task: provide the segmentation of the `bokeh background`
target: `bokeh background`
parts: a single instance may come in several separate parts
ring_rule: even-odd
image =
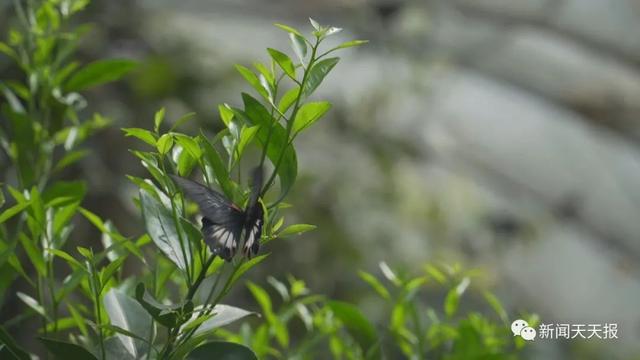
[[[380,260],[408,272],[417,271],[427,262],[457,263],[484,271],[480,287],[492,287],[514,317],[520,311],[536,312],[544,323],[617,323],[619,340],[535,341],[527,355],[535,359],[634,359],[640,354],[640,126],[640,0],[340,0],[320,1],[272,0],[94,0],[82,18],[96,25],[83,44],[81,55],[86,61],[104,57],[128,57],[142,62],[135,73],[115,85],[102,87],[88,94],[90,109],[112,117],[115,125],[89,140],[93,153],[74,169],[88,178],[91,190],[85,206],[113,222],[125,235],[139,235],[143,224],[131,199],[135,190],[123,174],[144,175],[144,170],[127,149],[140,146],[120,132],[119,127],[152,127],[153,112],[165,105],[169,120],[194,110],[199,116],[184,131],[215,130],[221,126],[216,109],[218,103],[240,104],[239,91],[249,91],[232,65],[267,59],[265,47],[289,49],[287,36],[271,24],[281,22],[309,31],[308,17],[346,29],[331,41],[370,39],[369,45],[343,52],[342,60],[315,95],[335,104],[329,116],[298,140],[300,179],[288,201],[296,206],[287,220],[319,225],[315,232],[269,244],[272,255],[253,277],[293,275],[304,280],[313,291],[360,304],[371,319],[378,319],[376,300],[355,271],[361,269],[377,273]],[[86,244],[99,243],[99,234],[85,222],[78,222],[75,237]],[[0,28],[11,22],[10,0],[0,4]],[[252,304],[248,292],[235,291],[235,302]],[[0,58],[0,72],[13,71],[6,57]],[[4,312],[18,311],[17,301],[5,305]],[[442,295],[424,301],[442,302]]]

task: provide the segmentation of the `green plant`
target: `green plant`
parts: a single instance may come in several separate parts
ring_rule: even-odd
[[[242,93],[243,108],[220,105],[219,111],[226,128],[211,138],[205,132],[192,136],[177,131],[181,124],[194,116],[189,114],[166,126],[164,109],[155,114],[153,130],[124,128],[125,135],[140,139],[152,149],[131,151],[148,171],[151,179],[128,177],[140,190],[135,200],[144,218],[146,233],[136,238],[125,237],[108,221],[80,205],[86,189],[83,182],[48,182],[52,175],[81,158],[87,152],[74,149],[82,140],[107,123],[97,114],[92,121],[80,121],[79,110],[84,104],[78,91],[116,79],[132,68],[132,63],[124,60],[99,61],[81,68],[69,58],[85,28],[67,30],[63,27],[70,16],[85,7],[89,1],[46,0],[34,7],[15,2],[22,29],[11,31],[9,44],[0,43],[0,50],[16,61],[26,74],[25,85],[11,80],[2,84],[10,126],[3,129],[3,145],[15,168],[18,188],[6,187],[17,203],[0,213],[3,234],[1,264],[9,265],[33,285],[38,298],[21,293],[17,294],[42,320],[42,342],[52,355],[78,358],[202,358],[216,352],[254,358],[252,351],[240,345],[210,340],[214,329],[252,314],[221,302],[244,273],[264,260],[268,253],[249,259],[239,256],[227,263],[215,256],[204,242],[199,227],[190,221],[197,210],[182,195],[169,175],[187,176],[198,171],[208,186],[217,187],[233,202],[243,204],[249,193],[243,184],[244,159],[253,159],[262,166],[268,160],[270,172],[260,195],[265,212],[262,243],[311,230],[313,225],[297,224],[283,228],[284,218],[280,213],[288,206],[283,201],[296,179],[297,163],[294,139],[327,113],[331,106],[327,101],[312,101],[308,99],[340,59],[328,56],[339,49],[360,45],[364,41],[351,41],[321,52],[320,44],[340,28],[322,27],[312,20],[313,34],[309,40],[297,30],[284,25],[276,25],[289,34],[297,61],[278,50],[268,49],[270,64],[255,64],[256,72],[238,64],[237,69],[259,96]],[[102,233],[103,248],[75,246],[77,257],[66,243],[72,229],[70,221],[78,211]],[[28,357],[3,329],[0,353],[20,359]],[[144,265],[145,271],[137,277],[125,278],[121,266],[132,255]],[[36,271],[37,281],[32,281],[13,250],[19,242]],[[61,286],[56,286],[54,268],[56,258],[67,264],[69,272]],[[61,310],[62,300],[72,293],[79,295],[80,301],[65,301]],[[24,319],[17,318],[5,326],[10,327]],[[23,107],[20,98],[29,105]]]
[[[386,263],[381,263],[380,268],[387,284],[368,272],[360,271],[359,275],[374,291],[378,298],[386,304],[384,314],[387,318],[377,326],[355,305],[345,302],[328,299],[323,296],[310,294],[302,281],[289,277],[288,285],[270,277],[267,281],[282,298],[278,306],[265,289],[255,284],[247,284],[260,308],[263,316],[254,328],[245,323],[238,332],[223,330],[218,331],[219,335],[229,340],[251,346],[261,358],[311,359],[330,356],[335,359],[374,359],[403,357],[409,359],[517,359],[519,352],[525,345],[525,340],[512,335],[506,311],[493,293],[485,290],[479,292],[487,307],[495,312],[496,317],[486,316],[481,311],[469,310],[462,315],[459,310],[460,301],[469,288],[472,278],[478,275],[478,271],[465,271],[458,266],[437,266],[427,263],[422,274],[411,276],[393,271]],[[436,295],[444,290],[443,306],[433,306]],[[536,315],[522,315],[533,327],[538,321]],[[297,336],[297,342],[290,341],[291,334],[303,331],[305,335]]]
[[[2,94],[0,132],[0,146],[8,162],[3,164],[4,182],[14,183],[3,188],[15,202],[0,213],[0,293],[4,300],[5,291],[17,276],[22,277],[31,287],[29,291],[16,294],[31,309],[9,321],[5,326],[13,326],[35,314],[43,319],[41,333],[45,336],[61,331],[69,323],[60,317],[64,297],[80,283],[83,277],[82,272],[74,272],[68,280],[58,285],[54,275],[54,257],[66,244],[72,233],[72,219],[78,211],[85,211],[80,206],[86,192],[86,184],[83,180],[65,181],[58,180],[68,168],[88,154],[81,146],[86,139],[107,125],[110,121],[98,114],[88,116],[85,111],[86,101],[80,92],[117,79],[133,68],[135,62],[119,59],[104,60],[82,65],[72,57],[82,37],[90,28],[85,25],[75,27],[71,25],[71,18],[89,3],[85,0],[24,2],[15,1],[16,27],[9,29],[7,42],[0,42],[0,52],[12,60],[21,73],[13,79],[8,78],[0,81],[0,90]],[[24,266],[21,258],[25,254],[30,266]],[[77,309],[68,304],[70,313],[77,313]],[[0,203],[4,203],[4,197],[0,195]]]
[[[275,24],[289,35],[295,59],[277,49],[267,49],[271,61],[255,64],[253,70],[239,64],[236,68],[255,94],[243,93],[241,107],[222,104],[217,108],[225,128],[213,135],[202,129],[197,135],[181,132],[182,125],[196,115],[191,112],[170,123],[163,108],[156,113],[151,128],[124,128],[124,135],[141,140],[141,149],[130,150],[148,172],[147,178],[127,176],[138,190],[134,200],[143,218],[145,231],[132,237],[121,234],[111,222],[81,205],[88,187],[82,179],[60,181],[73,173],[67,170],[89,152],[80,147],[85,140],[110,123],[100,115],[87,116],[83,90],[120,78],[135,66],[130,60],[100,60],[81,67],[72,56],[88,26],[73,26],[70,18],[89,4],[88,0],[15,1],[17,27],[9,31],[7,43],[0,43],[0,52],[12,60],[21,71],[19,78],[0,81],[1,103],[0,145],[9,162],[3,165],[6,184],[0,198],[3,207],[5,192],[13,199],[0,212],[0,288],[5,291],[18,275],[31,287],[17,295],[29,309],[0,326],[0,358],[27,360],[32,355],[15,342],[9,332],[34,315],[42,322],[38,335],[42,344],[54,358],[89,359],[205,359],[225,356],[240,359],[271,358],[312,359],[328,355],[340,359],[377,359],[389,357],[464,359],[481,358],[512,358],[523,343],[509,334],[505,312],[493,294],[484,295],[503,322],[497,322],[476,312],[459,315],[458,305],[473,276],[457,268],[425,266],[425,272],[416,277],[401,275],[382,265],[388,284],[365,272],[359,274],[387,305],[388,322],[376,327],[356,305],[310,293],[304,281],[290,276],[284,283],[270,276],[267,280],[282,300],[273,299],[265,287],[249,281],[245,284],[261,309],[261,319],[253,312],[223,303],[248,271],[268,258],[268,251],[250,259],[239,253],[227,262],[212,253],[196,220],[198,208],[185,197],[171,176],[194,177],[240,206],[249,200],[246,171],[258,165],[269,170],[259,198],[265,213],[261,244],[315,229],[312,224],[285,225],[284,213],[292,206],[284,202],[297,177],[296,138],[331,110],[330,102],[311,100],[312,94],[338,62],[335,51],[365,43],[357,40],[325,48],[325,39],[341,30],[311,21],[314,30],[309,38],[290,26]],[[78,213],[102,233],[101,245],[81,246],[73,242],[73,220]],[[433,306],[426,295],[430,282],[447,289],[443,309]],[[122,270],[125,263],[132,263],[143,270],[132,277]],[[223,327],[244,319],[238,333]]]

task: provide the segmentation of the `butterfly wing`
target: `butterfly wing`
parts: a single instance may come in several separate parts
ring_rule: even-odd
[[[245,241],[243,247],[243,253],[249,258],[258,254],[262,232],[264,211],[260,203],[256,203],[253,209],[249,209],[251,213],[247,216],[247,220],[245,224]]]
[[[202,230],[205,242],[207,243],[213,252],[228,261],[232,258],[236,251],[246,217],[245,213],[220,193],[196,182],[176,176],[171,177],[183,190],[190,199],[197,203],[203,216],[202,223]]]
[[[243,253],[249,258],[250,258],[258,253],[262,232],[264,212],[262,205],[258,202],[263,183],[263,172],[261,167],[256,167],[252,173],[252,177],[251,192],[248,204],[245,213],[247,214],[244,226],[245,234],[245,241],[243,247]]]

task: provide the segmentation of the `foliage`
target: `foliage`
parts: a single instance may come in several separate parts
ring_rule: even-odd
[[[79,212],[85,212],[81,205],[86,192],[86,183],[81,180],[64,181],[56,179],[89,153],[81,147],[86,139],[109,124],[109,120],[98,114],[86,115],[86,99],[78,92],[118,79],[136,64],[132,61],[120,59],[103,60],[83,66],[72,57],[82,37],[90,28],[86,25],[70,27],[71,18],[88,4],[86,0],[64,1],[43,1],[32,4],[15,3],[17,26],[9,30],[7,42],[0,42],[0,53],[12,59],[22,73],[19,78],[0,80],[0,90],[4,100],[1,104],[0,146],[9,163],[4,172],[6,181],[14,185],[5,185],[4,190],[14,200],[0,214],[0,297],[18,275],[30,285],[30,290],[16,294],[31,309],[11,320],[5,326],[13,326],[34,315],[42,318],[42,334],[46,337],[76,324],[86,332],[86,326],[80,317],[86,312],[84,306],[62,302],[68,294],[79,287],[80,291],[97,293],[100,289],[88,287],[97,283],[87,278],[88,267],[94,263],[75,259],[62,250],[67,244],[73,229],[72,219]],[[55,257],[67,259],[72,271],[62,284],[56,284]],[[116,269],[112,267],[101,280],[104,284]],[[71,317],[61,317],[61,312],[66,308]],[[23,254],[29,260],[27,265],[22,260]],[[101,254],[94,259],[100,259],[105,255]],[[52,342],[45,340],[47,347]]]
[[[265,213],[261,244],[313,230],[313,224],[285,224],[284,211],[292,207],[283,202],[297,180],[298,162],[294,140],[330,111],[331,103],[310,98],[339,61],[334,52],[366,43],[357,39],[324,49],[326,39],[341,29],[320,25],[311,19],[312,34],[309,38],[290,26],[275,24],[289,35],[294,58],[279,49],[267,48],[270,61],[249,67],[235,66],[253,92],[241,94],[242,106],[220,105],[218,111],[225,128],[213,136],[203,130],[196,134],[182,133],[181,126],[196,115],[189,113],[178,119],[168,119],[163,108],[156,113],[149,128],[124,128],[124,136],[139,139],[141,148],[130,150],[149,174],[146,178],[127,176],[138,189],[133,201],[140,211],[145,231],[132,237],[121,234],[113,223],[81,205],[88,188],[83,178],[70,179],[74,165],[89,154],[82,144],[110,122],[99,114],[88,116],[83,92],[123,77],[136,63],[125,59],[98,60],[81,66],[73,56],[89,26],[72,26],[72,17],[88,5],[89,0],[43,0],[25,3],[16,0],[17,27],[10,30],[6,42],[0,42],[0,53],[13,60],[22,73],[18,79],[0,80],[1,102],[0,145],[8,161],[0,202],[0,288],[5,291],[18,276],[30,286],[15,294],[29,309],[0,326],[0,358],[29,359],[32,355],[14,340],[9,331],[33,317],[41,319],[38,340],[53,358],[90,359],[197,359],[316,358],[328,349],[333,358],[377,359],[401,353],[410,358],[434,357],[455,359],[485,357],[507,358],[514,346],[507,327],[475,313],[457,317],[458,304],[470,281],[455,271],[446,276],[429,266],[424,275],[405,279],[383,266],[389,285],[366,273],[360,275],[389,306],[389,324],[381,330],[357,306],[310,293],[303,280],[290,277],[285,283],[269,276],[268,281],[281,297],[279,305],[259,283],[245,282],[261,310],[261,315],[223,302],[247,272],[268,258],[268,252],[250,259],[239,253],[229,263],[214,255],[202,238],[195,205],[185,198],[170,176],[198,177],[200,182],[219,190],[235,204],[247,204],[249,193],[246,171],[258,164],[269,170],[259,197]],[[423,306],[419,296],[430,277],[450,286],[442,311]],[[80,215],[102,233],[101,244],[91,240],[86,248],[74,243],[73,228]],[[495,296],[486,295],[504,322],[506,317]],[[125,264],[135,264],[142,271],[132,277],[123,271]],[[243,319],[238,333],[224,327]],[[303,337],[293,332],[302,327]]]
[[[495,296],[487,291],[479,292],[496,316],[484,316],[480,311],[470,311],[461,315],[459,309],[460,301],[471,285],[471,279],[478,273],[474,271],[463,271],[460,267],[436,266],[426,263],[423,273],[416,276],[399,275],[383,262],[379,266],[386,281],[362,270],[359,274],[361,279],[369,285],[377,297],[386,304],[384,313],[388,318],[383,321],[384,326],[376,326],[363,311],[353,304],[328,299],[323,296],[311,294],[302,281],[289,276],[287,284],[271,277],[267,281],[280,297],[280,305],[275,309],[276,300],[271,298],[267,290],[251,283],[247,284],[262,312],[261,322],[252,328],[247,322],[236,332],[221,329],[218,333],[224,338],[250,346],[260,358],[315,359],[321,354],[336,359],[374,359],[403,357],[409,359],[517,359],[519,351],[525,346],[525,340],[512,336],[506,311]],[[443,306],[432,306],[434,295],[439,290],[445,290]],[[299,333],[301,329],[304,333],[295,344],[290,339],[293,333]],[[537,317],[529,315],[521,315],[531,324],[537,324]]]

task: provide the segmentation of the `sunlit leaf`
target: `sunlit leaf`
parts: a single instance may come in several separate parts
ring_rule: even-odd
[[[303,37],[303,35],[296,29],[290,26],[282,24],[276,23],[275,26],[287,32],[294,34],[298,36]]]
[[[269,99],[269,93],[264,88],[260,82],[258,77],[249,69],[241,65],[236,65],[236,68],[247,82],[262,96],[266,99]]]
[[[251,126],[253,127],[243,128],[240,135],[240,139],[238,143],[237,148],[238,156],[242,156],[247,145],[251,143],[261,126]]]
[[[16,292],[17,297],[21,300],[28,306],[35,311],[35,312],[44,317],[47,318],[46,312],[42,305],[36,300],[32,297],[24,293],[17,291],[19,292]]]
[[[24,203],[19,203],[9,208],[0,214],[0,224],[3,223],[19,213],[31,204],[28,202]]]
[[[290,33],[289,35],[291,42],[292,47],[294,51],[300,62],[304,64],[304,60],[307,54],[307,45],[305,40],[304,37],[297,35],[293,33]]]
[[[290,89],[282,96],[278,105],[278,109],[283,113],[286,113],[289,108],[294,104],[300,92],[300,88],[298,87],[294,87]]]
[[[306,232],[311,231],[317,228],[317,226],[308,224],[294,224],[296,225],[291,225],[287,227],[276,236],[280,237],[284,237],[294,235],[299,235]]]
[[[137,138],[154,147],[156,147],[156,143],[157,139],[154,133],[144,129],[138,128],[125,128],[121,129],[125,132],[125,136],[132,136]]]
[[[173,136],[170,134],[163,134],[158,140],[156,144],[157,149],[160,154],[166,154],[169,152],[173,145]]]
[[[314,64],[309,71],[308,77],[304,85],[303,94],[307,96],[311,95],[315,90],[322,82],[327,75],[339,61],[338,56],[333,58],[328,58],[320,61]]]
[[[272,48],[268,48],[267,50],[269,54],[273,59],[290,78],[295,79],[295,67],[289,56],[284,53]]]
[[[310,126],[318,120],[331,108],[331,104],[325,100],[320,102],[310,102],[303,105],[299,110],[296,115],[293,125],[293,133],[296,134]]]
[[[160,126],[163,121],[165,117],[165,108],[163,107],[155,113],[154,118],[154,130],[157,134],[159,132]]]
[[[332,51],[340,49],[358,46],[365,44],[369,42],[368,40],[351,40],[353,41],[348,41],[343,43],[332,49],[330,50]]]

